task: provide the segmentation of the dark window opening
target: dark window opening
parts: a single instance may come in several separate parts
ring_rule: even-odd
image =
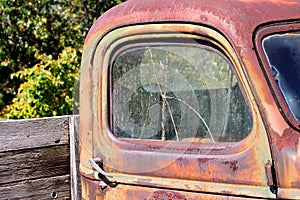
[[[297,121],[300,121],[300,64],[300,32],[294,33],[278,34],[267,37],[263,40],[263,48],[269,63],[272,73],[273,77],[277,84],[291,112]]]

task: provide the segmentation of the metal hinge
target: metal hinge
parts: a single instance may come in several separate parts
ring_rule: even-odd
[[[277,192],[277,186],[275,174],[275,170],[273,162],[272,163],[269,159],[268,162],[265,166],[265,167],[267,178],[268,183],[267,181],[268,186],[270,186],[270,189],[273,194],[276,194]]]

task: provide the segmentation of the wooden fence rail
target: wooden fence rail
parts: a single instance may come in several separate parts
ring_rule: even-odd
[[[78,171],[79,155],[79,139],[78,116],[63,116],[61,117],[56,117],[25,120],[9,120],[0,122],[0,199],[73,199],[75,200],[80,199],[81,193],[80,179]]]

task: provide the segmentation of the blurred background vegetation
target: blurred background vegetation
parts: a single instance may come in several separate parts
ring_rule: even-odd
[[[0,103],[0,119],[4,118],[17,119],[64,115],[72,114],[78,112],[78,100],[75,95],[74,91],[78,86],[81,52],[86,34],[95,20],[108,9],[126,0],[27,0],[23,1],[17,0],[1,0],[0,5]]]

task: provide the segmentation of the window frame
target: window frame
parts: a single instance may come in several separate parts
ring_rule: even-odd
[[[263,48],[263,40],[267,37],[278,34],[283,34],[296,32],[300,31],[300,22],[291,22],[289,23],[277,23],[270,26],[263,27],[259,29],[255,36],[255,40],[254,40],[257,51],[259,62],[260,60],[262,70],[266,78],[267,84],[268,84],[275,101],[280,112],[285,121],[292,127],[300,132],[300,122],[295,118],[288,105],[277,83],[272,74],[271,68],[269,64],[268,60]]]
[[[183,37],[197,40],[206,41],[218,47],[220,52],[222,51],[225,57],[227,57],[232,65],[241,84],[241,92],[242,92],[246,103],[252,116],[253,127],[247,137],[240,141],[231,143],[216,143],[212,144],[206,143],[188,143],[188,153],[191,154],[207,153],[209,151],[211,155],[228,155],[246,150],[254,141],[257,136],[256,131],[259,128],[255,124],[256,118],[255,114],[259,111],[254,102],[250,101],[252,94],[250,87],[245,81],[247,80],[244,73],[240,60],[234,50],[229,41],[225,39],[222,35],[211,28],[193,25],[171,24],[163,24],[160,26],[154,25],[149,29],[139,30],[142,32],[137,34],[137,31],[132,29],[124,35],[120,34],[118,39],[114,39],[106,44],[106,48],[105,52],[98,53],[105,56],[102,58],[93,57],[92,63],[97,64],[102,62],[106,73],[109,73],[107,67],[111,65],[112,55],[116,55],[116,50],[120,49],[120,45],[128,44],[128,41],[141,40],[147,39]],[[109,112],[110,108],[109,95],[108,93],[102,94],[98,101],[99,107],[97,115],[97,118],[102,119],[102,127],[105,127],[106,134],[102,136],[107,139],[107,143],[114,144],[113,147],[134,151],[152,151],[164,147],[168,143],[174,141],[155,141],[155,144],[140,140],[139,141],[130,139],[118,139],[110,130],[110,119]],[[187,149],[187,145],[182,142],[177,142],[178,144],[169,149],[165,149],[165,153],[180,153],[182,149]],[[100,87],[102,92],[107,90],[106,85],[109,81],[108,76],[101,77],[102,83]],[[96,49],[93,55],[97,54]],[[148,25],[139,25],[143,27]],[[186,30],[182,30],[183,26]],[[106,112],[102,113],[103,109]]]

